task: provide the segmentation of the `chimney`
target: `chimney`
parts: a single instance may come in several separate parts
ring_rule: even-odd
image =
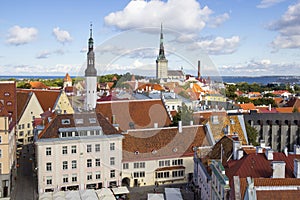
[[[200,60],[198,60],[198,79],[199,81],[201,76],[200,69]]]
[[[178,132],[181,133],[182,133],[182,121],[178,121]]]
[[[296,155],[300,155],[300,146],[295,144],[294,145],[294,154]]]
[[[116,124],[116,116],[114,115],[112,115],[112,124]]]
[[[272,107],[271,108],[271,103],[270,105],[269,103],[268,110],[271,111]]]
[[[158,128],[158,123],[154,123],[154,128]]]
[[[265,155],[266,155],[267,160],[273,160],[273,150],[271,149],[266,149]]]
[[[263,153],[263,148],[261,146],[257,146],[256,149],[256,153]]]
[[[294,159],[294,174],[295,178],[300,178],[300,160],[298,159]]]
[[[265,141],[264,140],[260,140],[260,147],[265,148],[266,146],[265,145]]]
[[[272,178],[285,178],[285,167],[286,163],[283,161],[272,161],[271,166],[273,170],[273,173]]]
[[[241,141],[233,141],[233,159],[236,160],[238,159],[238,150],[239,150],[241,145],[240,142]]]
[[[286,147],[284,147],[284,153],[287,157],[288,155],[288,148]]]
[[[193,120],[190,121],[190,126],[193,126]]]
[[[242,149],[239,149],[237,152],[237,160],[240,160],[244,155],[244,153]]]

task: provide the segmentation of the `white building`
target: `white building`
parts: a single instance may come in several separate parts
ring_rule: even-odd
[[[168,183],[185,182],[191,181],[193,176],[193,147],[198,146],[207,146],[209,145],[204,128],[203,126],[200,125],[196,126],[192,126],[159,128],[132,130],[128,130],[126,134],[124,134],[123,147],[123,159],[122,184],[130,186],[143,186]]]
[[[122,149],[122,142],[123,136],[119,134],[116,130],[101,114],[89,113],[80,113],[73,115],[67,114],[57,115],[43,131],[39,135],[36,144],[36,152],[38,183],[38,190],[39,194],[46,192],[65,190],[80,190],[84,189],[108,187],[114,185],[121,185],[121,171]]]

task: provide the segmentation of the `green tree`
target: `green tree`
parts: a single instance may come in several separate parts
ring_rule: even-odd
[[[235,93],[237,89],[235,85],[226,85],[226,90],[225,91],[226,97],[228,97],[230,99],[235,99],[237,96]]]
[[[31,85],[27,82],[19,82],[18,81],[17,88],[30,89],[31,87]]]
[[[172,126],[176,126],[178,125],[178,121],[182,121],[182,125],[184,126],[186,125],[190,125],[190,121],[194,120],[193,119],[193,112],[187,105],[183,103],[182,106],[177,113],[173,118]]]
[[[258,133],[258,131],[247,122],[245,123],[246,129],[246,130],[248,138],[248,142],[253,145],[256,146],[260,145],[259,144],[257,141]]]
[[[247,97],[239,96],[238,98],[237,96],[236,102],[245,103],[250,103],[251,100]]]

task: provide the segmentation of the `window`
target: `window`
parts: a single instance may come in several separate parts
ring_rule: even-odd
[[[173,171],[172,173],[172,177],[183,177],[184,175],[184,171],[182,170],[178,170],[180,171]]]
[[[0,136],[0,145],[2,142],[2,136]]]
[[[72,182],[77,182],[77,174],[72,174]]]
[[[92,173],[87,173],[87,180],[92,180]]]
[[[75,124],[83,124],[83,119],[75,119]]]
[[[87,167],[92,167],[92,159],[87,159]]]
[[[68,175],[63,175],[63,183],[68,183]]]
[[[115,165],[115,157],[110,157],[110,165]]]
[[[19,137],[23,137],[24,133],[24,131],[20,131],[19,133]]]
[[[52,163],[46,163],[46,171],[52,171]]]
[[[30,128],[30,123],[28,123],[27,126],[27,128]]]
[[[87,153],[88,153],[92,151],[92,145],[88,144],[90,145],[87,145]]]
[[[145,162],[140,162],[140,168],[145,168]]]
[[[110,150],[113,151],[115,150],[115,143],[110,143]]]
[[[27,132],[28,137],[31,133],[31,131],[29,129]]]
[[[115,178],[115,170],[110,170],[110,178]]]
[[[165,160],[165,166],[170,166],[170,160]]]
[[[62,149],[62,154],[67,154],[67,146],[63,146]]]
[[[89,122],[92,124],[96,123],[96,118],[89,118]]]
[[[169,178],[170,174],[169,172],[156,172],[156,178]]]
[[[22,129],[24,129],[25,125],[23,123],[22,125]]]
[[[46,147],[46,155],[49,156],[51,155],[51,147]]]
[[[133,174],[134,178],[141,178],[145,177],[145,172],[134,172],[134,176]]]
[[[123,169],[129,169],[129,163],[123,163]]]
[[[76,169],[77,167],[77,161],[76,160],[72,160],[72,169]]]
[[[71,146],[71,152],[72,154],[76,154],[77,150],[77,149],[76,145],[72,145],[74,146]]]
[[[183,165],[183,159],[178,159],[176,160],[172,160],[172,165]]]
[[[63,124],[61,125],[69,125],[70,123],[70,119],[62,119],[61,123]]]
[[[2,149],[0,149],[0,158],[2,158]]]
[[[72,137],[72,132],[67,132],[68,137]]]
[[[100,144],[95,144],[95,152],[100,152]]]
[[[18,129],[21,129],[23,127],[20,125],[18,125]]]
[[[134,163],[134,168],[145,168],[145,162],[141,162],[139,163]]]
[[[61,137],[67,137],[67,132],[61,132]]]
[[[102,164],[100,162],[100,158],[96,158],[95,161],[95,166],[100,166]]]
[[[47,176],[46,179],[46,184],[48,185],[52,185],[52,177],[51,176]]]
[[[134,163],[134,168],[136,168],[134,169],[139,168],[139,163]]]
[[[4,95],[5,96],[10,96],[10,93],[9,92],[5,92]]]
[[[67,170],[68,168],[68,161],[63,161],[63,170]]]
[[[101,179],[101,174],[98,170],[98,172],[96,172],[96,179]]]

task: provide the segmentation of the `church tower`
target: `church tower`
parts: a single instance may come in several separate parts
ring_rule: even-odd
[[[96,107],[97,95],[97,71],[95,68],[95,56],[93,48],[92,28],[92,23],[90,26],[90,37],[88,41],[88,45],[87,62],[87,67],[85,71],[86,91],[86,100],[85,105],[87,109],[93,109]]]
[[[165,56],[163,41],[163,34],[162,23],[161,25],[160,43],[160,45],[159,54],[156,61],[156,78],[159,79],[164,78],[168,78],[168,61]]]

